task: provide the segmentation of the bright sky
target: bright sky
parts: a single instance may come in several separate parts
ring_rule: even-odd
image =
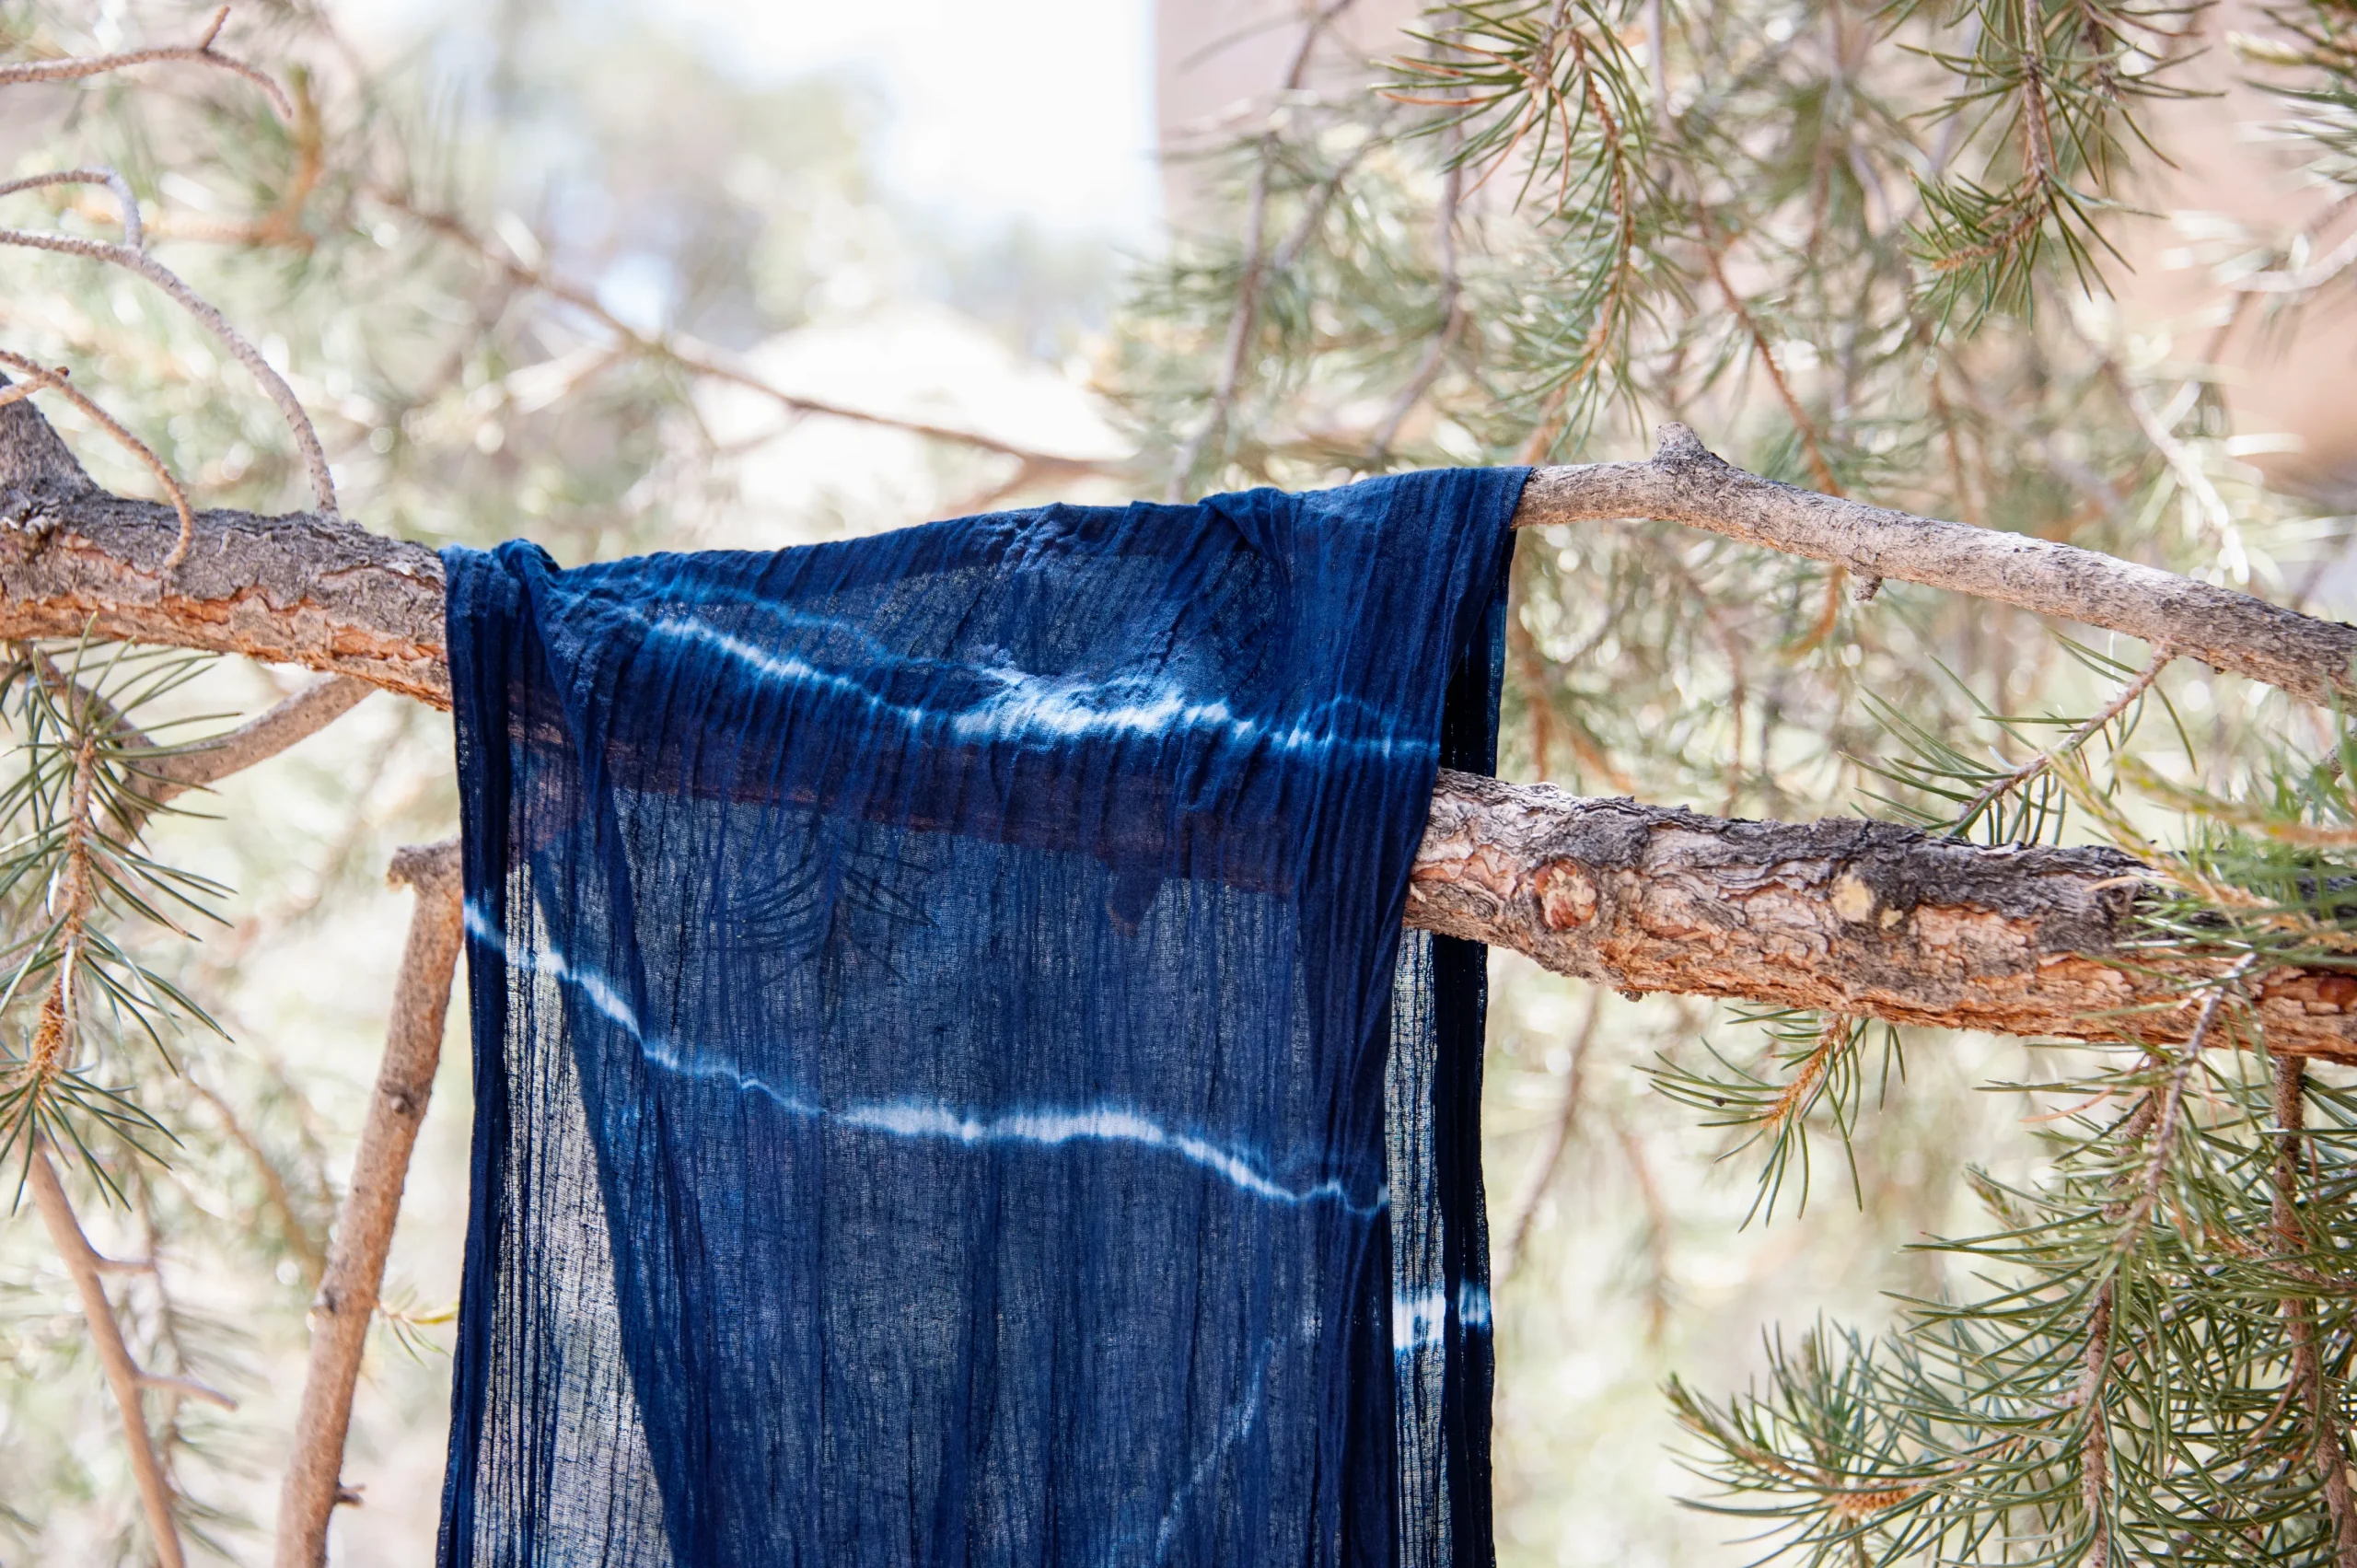
[[[1160,219],[1160,190],[1154,165],[1153,0],[574,0],[584,14],[632,12],[704,48],[715,67],[761,85],[827,70],[855,70],[884,88],[896,110],[882,172],[905,195],[993,219],[1026,213],[1046,226],[1128,240],[1150,238]],[[481,0],[344,0],[339,19],[348,34],[366,44],[397,50],[437,28],[490,26]]]
[[[753,80],[778,80],[824,68],[856,67],[885,86],[896,108],[894,132],[885,154],[887,177],[909,195],[994,215],[1022,210],[1054,226],[1143,237],[1158,219],[1159,191],[1153,165],[1152,0],[669,0],[648,9],[688,36],[707,42],[715,62]]]

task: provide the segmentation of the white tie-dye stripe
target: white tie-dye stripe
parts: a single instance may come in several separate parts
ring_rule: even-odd
[[[1411,1295],[1395,1294],[1392,1303],[1394,1353],[1407,1354],[1445,1342],[1448,1297],[1445,1289],[1437,1288]],[[1457,1297],[1458,1323],[1465,1330],[1486,1333],[1491,1326],[1491,1300],[1487,1290],[1469,1282],[1459,1285]]]
[[[1296,1190],[1274,1180],[1248,1155],[1187,1132],[1175,1132],[1126,1107],[1039,1108],[982,1115],[919,1100],[862,1102],[833,1109],[781,1090],[765,1080],[717,1063],[689,1061],[667,1041],[644,1031],[632,1008],[604,977],[549,948],[535,953],[505,941],[476,900],[466,901],[466,928],[477,940],[502,949],[510,967],[533,970],[563,983],[632,1038],[650,1063],[680,1075],[727,1084],[741,1092],[759,1095],[791,1114],[896,1137],[948,1142],[970,1147],[1014,1145],[1051,1148],[1076,1142],[1116,1143],[1176,1155],[1256,1198],[1293,1205],[1331,1202],[1352,1214],[1369,1217],[1387,1210],[1387,1190],[1378,1188],[1372,1204],[1353,1203],[1342,1182],[1331,1179]]]
[[[1427,1346],[1441,1344],[1445,1337],[1447,1302],[1446,1293],[1437,1289],[1413,1295],[1394,1295],[1391,1306],[1395,1355],[1411,1354]]]
[[[1284,751],[1341,749],[1386,757],[1428,754],[1430,743],[1395,740],[1392,737],[1347,738],[1335,733],[1332,721],[1338,704],[1323,704],[1319,721],[1276,728],[1234,714],[1223,701],[1196,701],[1172,682],[1128,678],[1098,682],[1047,677],[982,666],[958,665],[960,672],[994,682],[1001,690],[969,707],[939,711],[878,697],[857,677],[819,667],[796,654],[768,650],[692,617],[668,615],[650,623],[654,634],[711,647],[767,680],[827,691],[859,703],[872,713],[911,728],[929,722],[943,723],[955,739],[968,744],[993,740],[1066,740],[1090,737],[1148,738],[1194,731],[1210,732],[1230,742]]]

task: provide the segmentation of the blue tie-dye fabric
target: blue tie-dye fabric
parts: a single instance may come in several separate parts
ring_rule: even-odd
[[[1049,507],[779,552],[668,555],[563,570],[528,544],[446,553],[462,794],[477,1102],[473,1184],[441,1555],[444,1565],[1122,1565],[1488,1564],[1489,1315],[1478,1151],[1482,952],[1399,924],[1436,768],[1492,764],[1505,561],[1523,470],[1419,472],[1298,496],[1260,490],[1183,506]]]

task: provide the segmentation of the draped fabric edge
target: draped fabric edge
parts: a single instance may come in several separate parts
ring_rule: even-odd
[[[1387,927],[1396,935],[1395,966],[1423,965],[1433,991],[1427,1028],[1434,1069],[1420,1087],[1431,1095],[1434,1199],[1446,1215],[1445,1290],[1405,1300],[1396,1286],[1382,1308],[1394,1351],[1428,1341],[1436,1317],[1446,1368],[1439,1393],[1445,1444],[1446,1542],[1395,1542],[1393,1560],[1484,1568],[1491,1564],[1488,1429],[1492,1378],[1486,1243],[1479,1152],[1479,1109],[1486,983],[1486,949],[1471,942],[1400,929],[1408,894],[1407,859],[1384,889]],[[1421,784],[1416,831],[1439,768],[1494,772],[1513,535],[1509,524],[1526,469],[1492,499],[1494,566],[1475,573],[1450,623],[1456,630],[1438,748]],[[489,1201],[488,1167],[506,1098],[503,1063],[482,1044],[505,1033],[507,996],[503,956],[495,945],[469,943],[470,1022],[477,1043],[472,1185],[462,1290],[467,1300],[479,1303],[492,1287],[487,1270],[504,1217]],[[454,590],[447,602],[460,775],[470,798],[500,797],[509,785],[505,750],[470,735],[463,717],[502,711],[505,695],[483,683],[491,672],[459,657],[459,622],[472,608]],[[446,1486],[441,1557],[450,1562],[457,1522],[451,1510],[476,1450],[469,1419],[480,1420],[482,1315],[461,1309],[461,1342],[454,1360],[451,1472]],[[470,911],[502,889],[505,845],[470,830],[461,851]]]

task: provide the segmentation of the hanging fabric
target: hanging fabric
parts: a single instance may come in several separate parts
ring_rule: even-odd
[[[1523,470],[1415,472],[1302,495],[1261,490],[1181,506],[1044,507],[780,552],[665,555],[563,570],[529,544],[445,553],[464,830],[476,1101],[472,1189],[440,1558],[446,1568],[1223,1564],[1488,1567],[1489,1318],[1478,1144],[1483,954],[1399,923],[1437,767],[1492,766],[1504,575]]]

